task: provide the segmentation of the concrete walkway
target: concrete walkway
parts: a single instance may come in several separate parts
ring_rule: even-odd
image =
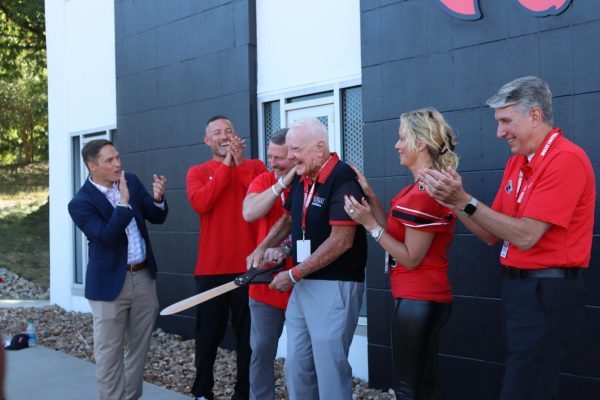
[[[40,346],[14,351],[6,351],[7,359],[7,365],[5,385],[7,400],[41,399],[48,400],[85,400],[97,398],[94,364],[60,352]],[[189,400],[190,397],[144,382],[142,400]],[[50,303],[46,301],[25,300],[0,300],[0,308],[15,307],[42,307]],[[9,340],[11,336],[3,335],[5,340]]]
[[[49,300],[33,300],[11,299],[0,299],[0,308],[8,308],[31,307],[38,307],[40,308],[50,304]]]
[[[7,357],[6,395],[8,400],[40,399],[49,400],[81,400],[97,398],[94,364],[51,349],[40,346],[14,351],[6,351]],[[190,397],[144,382],[143,395],[142,400],[189,400]]]

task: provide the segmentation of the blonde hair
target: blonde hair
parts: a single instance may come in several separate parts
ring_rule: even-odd
[[[426,145],[432,162],[432,167],[437,170],[442,170],[448,167],[457,168],[459,157],[454,151],[456,144],[456,136],[442,115],[436,110],[432,108],[425,108],[403,113],[400,118],[400,124],[406,137],[409,147],[413,150],[417,150],[417,141]]]

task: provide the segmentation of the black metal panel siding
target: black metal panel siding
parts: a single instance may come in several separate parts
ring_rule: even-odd
[[[115,141],[124,161],[124,169],[134,171],[151,191],[152,173],[164,174],[168,179],[167,195],[170,207],[170,215],[165,224],[160,226],[149,225],[160,272],[157,280],[160,308],[195,293],[194,269],[197,250],[198,218],[188,203],[185,190],[185,178],[188,167],[211,159],[210,151],[203,143],[204,124],[209,117],[216,114],[229,115],[240,136],[246,139],[248,157],[257,155],[256,90],[256,21],[254,0],[136,0],[115,0],[115,32],[117,107],[117,134]],[[191,310],[179,316],[159,318],[158,323],[163,329],[189,337],[193,335],[195,311]]]
[[[600,6],[596,0],[573,0],[571,6],[560,16],[537,18],[524,13],[511,1],[479,0],[483,18],[477,21],[463,21],[446,14],[430,0],[361,0],[361,29],[364,135],[369,137],[364,146],[365,173],[386,203],[411,179],[407,170],[401,168],[393,146],[397,139],[398,117],[403,111],[426,106],[438,107],[458,133],[461,172],[467,190],[489,205],[496,192],[509,151],[505,143],[497,140],[493,111],[485,106],[485,100],[507,81],[523,75],[537,75],[549,82],[554,94],[555,123],[565,130],[567,136],[585,149],[593,162],[596,174],[600,173],[600,138],[596,116],[600,106]],[[459,225],[450,252],[450,273],[455,300],[452,316],[440,339],[440,376],[445,399],[497,399],[504,369],[505,341],[500,294],[501,278],[498,259],[499,247],[488,247]],[[574,350],[564,364],[560,385],[561,399],[569,400],[599,398],[600,394],[600,347],[597,342],[600,332],[600,230],[597,222],[594,232],[591,268],[586,274],[587,300],[586,319]],[[390,315],[393,309],[387,276],[383,274],[383,252],[370,242],[367,289],[368,303],[369,373],[371,386],[386,389],[391,387]]]

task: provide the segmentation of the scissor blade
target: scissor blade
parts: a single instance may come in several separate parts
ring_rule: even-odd
[[[198,294],[187,298],[171,305],[163,309],[160,313],[160,315],[171,315],[183,311],[220,295],[240,287],[233,282],[227,283]]]

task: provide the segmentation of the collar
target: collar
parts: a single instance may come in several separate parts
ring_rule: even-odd
[[[527,155],[527,162],[530,162],[531,161],[535,154],[536,153],[529,153],[531,154]]]
[[[92,185],[94,185],[101,193],[105,194],[111,189],[100,185],[93,181],[91,176],[89,176],[88,179]],[[112,191],[113,190],[114,190],[118,191],[118,187],[116,183],[113,183]]]
[[[324,184],[327,180],[331,174],[334,168],[340,160],[336,152],[332,152],[320,171],[317,177],[317,182],[320,184]],[[312,179],[305,175],[302,178],[302,180],[309,183],[313,183]]]
[[[542,162],[553,143],[562,137],[562,132],[560,128],[554,128],[546,134],[544,139],[533,155],[522,156],[523,163],[521,167],[521,172],[524,173],[526,178],[530,177],[537,166]]]

